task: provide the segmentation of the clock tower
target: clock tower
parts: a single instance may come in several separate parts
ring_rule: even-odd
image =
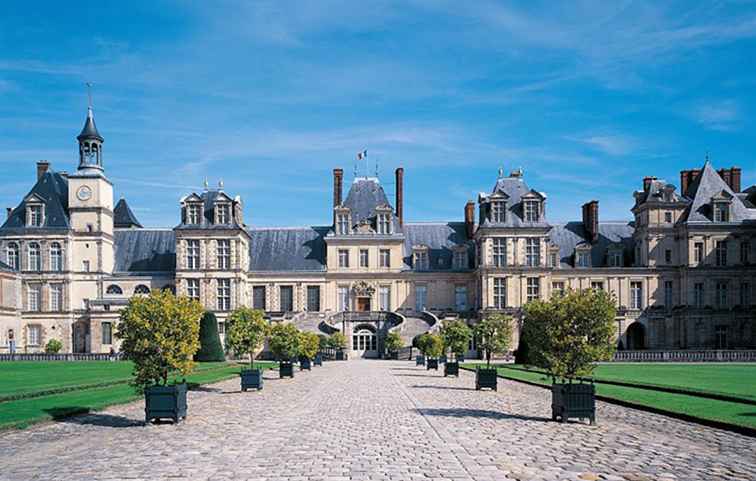
[[[79,164],[76,172],[68,176],[68,201],[71,229],[74,235],[72,254],[72,271],[88,278],[95,273],[112,273],[114,265],[113,226],[113,186],[104,173],[102,148],[104,140],[97,130],[94,119],[93,110],[90,104],[83,129],[77,138],[79,150]]]

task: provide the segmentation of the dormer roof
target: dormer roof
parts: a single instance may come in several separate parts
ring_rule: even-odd
[[[482,220],[482,227],[548,227],[549,225],[545,220],[543,215],[539,216],[541,220],[533,222],[524,221],[523,200],[532,199],[536,199],[542,201],[546,199],[545,194],[529,188],[524,179],[522,173],[518,171],[507,177],[499,177],[490,194],[481,193],[479,196],[479,202],[482,208],[487,208],[482,204],[487,204],[492,200],[499,198],[506,200],[506,210],[505,221],[502,223],[493,223],[489,221],[487,214]]]
[[[114,228],[141,228],[143,227],[132,211],[124,198],[121,198],[116,205],[114,209]]]
[[[713,223],[712,206],[712,198],[727,196],[731,201],[729,222],[741,222],[756,216],[749,211],[740,199],[714,169],[708,159],[702,168],[701,173],[689,190],[690,205],[682,216],[682,221],[688,223]]]
[[[26,228],[26,207],[28,203],[42,202],[45,212],[43,225],[33,229],[62,229],[66,230],[70,228],[68,208],[68,179],[59,173],[49,169],[37,181],[30,191],[24,197],[22,201],[11,213],[0,229],[5,233],[12,231],[23,232]]]
[[[359,177],[354,180],[351,186],[345,201],[342,203],[341,207],[350,209],[352,227],[362,224],[366,222],[373,223],[377,214],[377,210],[393,209],[378,179],[374,177]],[[393,227],[393,232],[401,232],[396,217],[392,215]]]

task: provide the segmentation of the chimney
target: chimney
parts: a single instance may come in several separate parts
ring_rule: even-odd
[[[680,170],[680,194],[687,197],[687,193],[689,185],[690,175],[689,171],[685,170]]]
[[[646,176],[643,180],[643,188],[644,192],[648,192],[650,188],[652,181],[656,180],[658,178],[650,176]]]
[[[724,182],[731,188],[732,188],[731,175],[731,170],[722,168],[717,171],[717,172]]]
[[[592,243],[596,242],[598,239],[599,215],[598,208],[598,201],[592,200],[582,206],[582,210],[583,226],[587,236],[588,240]]]
[[[474,225],[475,203],[472,201],[468,201],[465,205],[464,213],[464,217],[466,232],[468,239],[472,239],[474,234]]]
[[[741,192],[741,168],[737,167],[731,167],[731,182],[730,186],[732,190],[736,193]]]
[[[9,219],[11,217],[12,211],[13,209],[10,207],[6,207],[7,218]]]
[[[37,162],[37,180],[39,181],[42,177],[48,171],[50,164],[47,160],[41,160]]]
[[[400,227],[404,226],[403,225],[403,176],[404,170],[400,167],[395,170],[395,209],[397,218],[399,222]]]
[[[341,205],[342,201],[343,170],[339,168],[333,170],[333,207],[335,208]]]

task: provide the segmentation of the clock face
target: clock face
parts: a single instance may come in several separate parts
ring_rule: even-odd
[[[86,201],[90,199],[92,195],[92,191],[90,187],[85,185],[81,187],[80,187],[77,192],[77,198],[82,201]]]

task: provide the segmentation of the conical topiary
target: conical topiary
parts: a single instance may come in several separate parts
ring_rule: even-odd
[[[207,311],[202,317],[200,325],[200,349],[195,355],[195,360],[201,362],[218,362],[225,361],[225,357],[223,347],[221,343],[218,331],[218,324],[214,313]]]

